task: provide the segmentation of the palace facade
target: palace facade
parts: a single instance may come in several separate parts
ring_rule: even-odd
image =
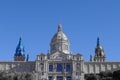
[[[94,59],[90,54],[90,60],[89,62],[85,62],[82,55],[80,53],[72,54],[70,50],[70,43],[67,37],[63,32],[62,30],[62,26],[60,23],[58,26],[58,30],[55,34],[51,40],[50,45],[50,52],[47,54],[42,53],[37,55],[37,57],[35,61],[28,61],[29,57],[29,55],[28,54],[26,58],[25,55],[24,47],[22,44],[22,40],[20,37],[19,42],[16,48],[16,50],[14,56],[14,61],[12,62],[0,62],[0,71],[17,72],[26,72],[33,73],[35,77],[35,79],[33,80],[84,80],[84,74],[97,73],[99,73],[103,71],[114,71],[120,69],[120,62],[106,62],[106,55],[105,55],[103,47],[100,44],[99,37],[97,40],[97,46],[96,44]]]

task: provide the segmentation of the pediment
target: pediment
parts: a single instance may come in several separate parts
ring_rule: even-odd
[[[59,51],[56,52],[50,55],[50,58],[53,59],[66,59],[67,57],[67,55],[66,54]]]

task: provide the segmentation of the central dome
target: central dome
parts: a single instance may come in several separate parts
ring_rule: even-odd
[[[68,39],[66,35],[62,32],[62,25],[60,23],[58,26],[58,31],[53,37],[51,41],[51,43],[59,40],[66,41],[68,41]]]
[[[67,54],[69,53],[69,41],[67,37],[62,31],[62,26],[60,23],[58,26],[58,31],[57,32],[53,37],[50,44],[51,48],[51,53],[56,53],[54,52],[60,51]]]

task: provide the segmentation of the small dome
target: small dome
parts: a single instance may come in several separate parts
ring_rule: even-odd
[[[95,53],[96,51],[97,56],[105,56],[104,52],[104,48],[103,50],[102,46],[99,46],[97,47]]]
[[[102,50],[104,48],[101,46],[101,45],[97,47]]]

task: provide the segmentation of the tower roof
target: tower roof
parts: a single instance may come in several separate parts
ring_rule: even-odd
[[[98,48],[103,49],[103,48],[100,43],[100,38],[98,36],[97,40],[97,44],[96,48]]]
[[[19,42],[16,48],[15,55],[16,56],[25,56],[24,52],[25,53],[24,47],[22,43],[22,38],[20,36],[19,41]]]
[[[97,46],[100,46],[100,41],[98,36],[97,41]]]

